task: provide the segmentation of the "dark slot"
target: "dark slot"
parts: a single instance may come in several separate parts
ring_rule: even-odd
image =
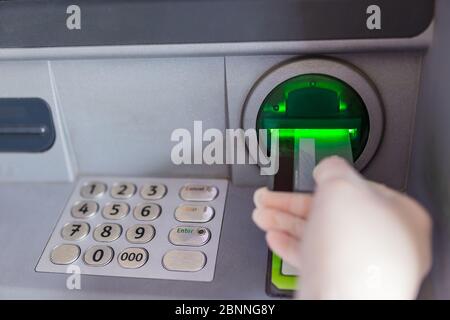
[[[43,152],[50,149],[53,145],[56,137],[54,125],[51,112],[47,103],[42,98],[0,98],[0,152]]]

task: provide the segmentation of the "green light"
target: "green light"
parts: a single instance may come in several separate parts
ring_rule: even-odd
[[[264,111],[268,113],[278,114],[281,113],[285,113],[286,111],[286,101],[283,100],[278,103],[274,104],[275,105],[269,104],[264,106]]]
[[[356,129],[348,129],[349,134],[352,139],[353,139],[357,138],[358,130]]]
[[[278,112],[285,113],[286,111],[286,103],[287,102],[283,101],[279,103],[278,106]]]
[[[346,102],[341,99],[339,103],[339,111],[343,111],[347,110],[348,106],[347,106]]]
[[[282,272],[282,261],[280,257],[273,253],[272,254],[272,269],[270,270],[271,274],[272,282],[278,289],[283,290],[294,290],[297,288],[297,284],[298,280],[296,276],[284,275]]]
[[[354,134],[356,129],[274,129],[270,129],[270,133],[273,134],[275,130],[277,130],[279,138],[292,138],[296,139],[303,138],[326,139],[330,140],[341,139],[347,136]]]
[[[370,126],[368,113],[364,102],[359,95],[351,86],[339,79],[324,74],[304,74],[289,79],[276,86],[263,101],[258,114],[256,124],[256,129],[268,129],[271,134],[271,129],[280,129],[280,138],[306,137],[320,139],[343,138],[344,133],[350,140],[353,156],[355,160],[360,156],[368,140]],[[266,147],[270,149],[270,136]]]

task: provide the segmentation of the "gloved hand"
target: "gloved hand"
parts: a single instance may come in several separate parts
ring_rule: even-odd
[[[298,268],[301,273],[297,297],[309,299],[412,299],[416,297],[422,281],[431,267],[431,221],[425,209],[414,200],[405,195],[381,185],[366,180],[344,160],[337,157],[332,157],[321,161],[314,171],[316,189],[314,195],[269,191],[265,187],[256,191],[254,197],[256,208],[253,213],[254,222],[265,232],[268,246],[286,261]]]

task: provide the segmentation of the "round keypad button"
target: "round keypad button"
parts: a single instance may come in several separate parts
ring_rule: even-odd
[[[147,243],[152,240],[155,234],[155,230],[153,226],[148,224],[136,224],[128,229],[126,233],[126,237],[127,239],[130,243],[141,244]]]
[[[78,241],[84,239],[88,234],[90,229],[89,224],[82,222],[73,222],[65,225],[62,230],[61,233],[63,239],[69,241]]]
[[[135,207],[134,212],[134,217],[138,220],[145,221],[149,221],[154,220],[160,216],[161,212],[161,208],[158,204],[152,203],[142,203]]]
[[[118,239],[120,236],[122,232],[122,227],[118,224],[114,224],[106,223],[100,225],[95,228],[94,233],[94,238],[96,241],[103,242],[111,242]]]
[[[110,263],[113,258],[114,254],[114,252],[112,248],[108,246],[92,246],[85,252],[84,256],[84,260],[87,265],[94,266],[104,266]]]
[[[130,208],[130,207],[127,203],[123,202],[111,202],[113,203],[108,203],[103,209],[102,213],[104,218],[106,219],[115,220],[119,220],[125,218],[129,212]]]
[[[127,199],[132,197],[136,192],[136,186],[132,183],[117,183],[115,184],[114,184],[111,190],[111,195],[113,198],[120,199]]]
[[[93,201],[79,201],[81,202],[77,202],[73,207],[72,206],[71,213],[74,218],[81,219],[85,219],[89,218],[93,216],[97,213],[99,207],[97,203]]]

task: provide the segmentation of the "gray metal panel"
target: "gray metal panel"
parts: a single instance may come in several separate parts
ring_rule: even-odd
[[[251,219],[251,213],[253,209],[252,196],[254,189],[230,186],[226,206],[217,260],[214,282],[197,282],[87,276],[81,276],[81,290],[66,290],[66,282],[68,275],[39,273],[33,270],[69,196],[73,188],[73,184],[33,184],[19,183],[17,184],[0,184],[0,241],[3,245],[0,251],[0,298],[55,299],[155,299],[159,298],[176,299],[262,299],[267,298],[265,294],[265,283],[267,252],[264,235],[254,224]],[[18,197],[26,194],[26,198]]]
[[[66,139],[63,117],[53,87],[54,83],[48,67],[47,63],[43,61],[29,61],[25,62],[0,62],[0,97],[4,98],[31,97],[38,97],[43,99],[48,103],[53,115],[53,119],[56,132],[56,139],[52,148],[46,152],[40,153],[19,153],[15,152],[5,153],[0,153],[0,181],[67,181],[72,179],[76,170],[75,163],[72,161],[70,153],[70,144]]]
[[[108,175],[153,176],[228,177],[228,166],[188,165],[178,166],[172,163],[170,156],[172,148],[176,143],[170,140],[173,129],[185,128],[192,132],[194,120],[202,120],[204,129],[213,128],[224,130],[226,121],[225,104],[224,61],[218,58],[156,59],[102,60],[66,60],[51,62],[56,82],[56,87],[79,168],[79,173],[85,175]]]
[[[66,28],[67,6],[74,4],[72,0],[23,0],[21,1],[0,1],[0,47],[42,47],[141,44],[162,44],[272,41],[357,39],[370,38],[408,38],[416,36],[427,28],[433,16],[434,0],[377,0],[376,4],[381,8],[382,22],[382,29],[370,30],[366,26],[367,8],[375,3],[371,0],[232,0],[212,0],[206,1],[192,0],[174,1],[130,0],[126,1],[102,0],[78,0],[75,4],[79,6],[81,11],[81,29],[71,31]]]
[[[70,59],[95,58],[156,57],[216,56],[233,55],[263,55],[286,54],[294,55],[301,54],[335,53],[342,52],[353,52],[413,50],[424,50],[432,43],[433,23],[421,34],[412,38],[361,39],[339,40],[280,41],[259,42],[225,43],[185,44],[153,45],[94,46],[76,47],[23,48],[0,48],[0,60],[45,59]]]
[[[450,128],[449,124],[450,114],[450,96],[449,92],[450,74],[450,5],[450,1],[438,0],[436,6],[437,21],[434,44],[425,57],[424,62],[422,80],[422,87],[418,105],[416,120],[416,130],[414,135],[411,168],[408,191],[430,210],[433,220],[433,243],[434,251],[432,272],[422,294],[422,298],[429,298],[450,299],[450,199],[449,195],[450,187]]]

